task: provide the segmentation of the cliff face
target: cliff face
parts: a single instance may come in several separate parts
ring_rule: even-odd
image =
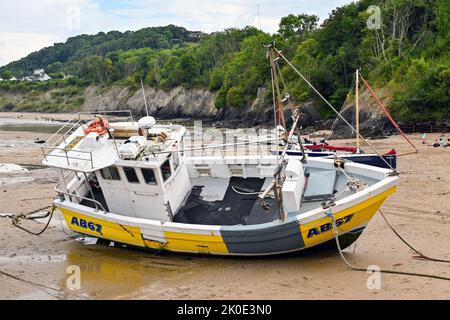
[[[394,131],[394,127],[375,100],[367,90],[361,89],[360,93],[359,108],[360,132],[365,136],[376,136],[390,134]],[[355,102],[354,96],[352,96],[343,107],[340,113],[353,127],[356,127]],[[355,136],[355,133],[342,120],[338,120],[335,129],[331,138],[350,138]],[[377,90],[377,95],[380,100],[387,108],[392,98],[391,97],[387,89]]]
[[[44,91],[32,90],[0,91],[0,111],[58,112],[69,112],[103,110],[130,110],[136,115],[144,115],[146,111],[142,89],[134,90],[126,86],[115,85],[110,87],[101,89],[95,85],[84,88],[73,87],[67,88],[57,88]],[[225,126],[241,127],[267,123],[273,119],[272,107],[264,99],[264,89],[259,90],[258,96],[248,108],[237,109],[232,107],[217,109],[214,103],[217,93],[204,88],[186,89],[182,87],[177,87],[167,91],[150,87],[144,87],[148,110],[151,115],[161,119],[186,118],[208,120],[220,122]]]
[[[55,112],[105,110],[125,110],[129,109],[136,114],[145,114],[145,105],[142,90],[132,90],[128,87],[115,85],[106,89],[100,89],[94,85],[83,89],[77,88],[67,89],[61,88],[44,91],[31,90],[25,91],[0,91],[0,111],[20,111]],[[206,89],[187,89],[180,87],[167,91],[146,87],[145,92],[149,113],[161,118],[187,117],[192,118],[216,118],[220,112],[214,105],[216,94]]]
[[[214,103],[217,93],[202,88],[188,89],[177,87],[167,91],[150,87],[145,87],[145,92],[148,109],[150,114],[160,119],[184,118],[210,120],[227,127],[250,127],[256,125],[273,125],[273,109],[271,105],[271,101],[267,101],[265,89],[260,89],[256,98],[248,108],[237,109],[232,107],[217,109]],[[115,85],[104,89],[94,86],[83,88],[74,87],[53,89],[45,91],[30,90],[26,91],[0,91],[0,111],[69,112],[103,110],[130,110],[136,115],[145,115],[145,105],[142,90],[133,90],[126,86]],[[375,102],[368,93],[363,91],[361,95],[360,109],[361,131],[368,135],[376,135],[380,130],[380,126],[385,130],[392,128]],[[309,101],[299,105],[291,104],[285,106],[285,117],[288,124],[291,124],[292,109],[300,108],[300,126],[305,127],[313,125],[321,129],[332,129],[333,120],[323,121],[313,101]],[[354,97],[348,101],[342,110],[342,114],[350,123],[354,125]],[[340,120],[336,129],[336,137],[349,137],[355,134]],[[382,91],[379,96],[382,101],[388,101],[390,96]]]
[[[186,89],[182,87],[177,87],[169,91],[159,90],[145,86],[145,94],[149,113],[160,118],[174,118],[178,117],[201,118],[213,118],[217,116],[219,111],[214,104],[216,94],[204,89]],[[132,91],[126,87],[114,86],[99,95],[98,87],[90,87],[85,90],[84,95],[84,103],[81,110],[87,111],[103,109],[106,110],[130,110],[136,114],[141,114],[145,113],[145,105],[142,90]]]

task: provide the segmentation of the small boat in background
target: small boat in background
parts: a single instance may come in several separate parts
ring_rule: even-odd
[[[34,143],[39,144],[44,144],[46,141],[42,139],[38,138],[37,137],[34,141]]]

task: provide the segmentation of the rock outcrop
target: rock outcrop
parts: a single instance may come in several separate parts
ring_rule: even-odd
[[[377,103],[372,97],[368,91],[362,90],[360,94],[359,113],[360,131],[363,136],[372,136],[370,137],[389,135],[393,133],[395,129],[389,120],[385,115]],[[331,138],[350,138],[355,136],[355,132],[350,127],[345,124],[343,120],[337,119],[328,129],[334,128]],[[344,105],[341,111],[341,115],[354,127],[356,127],[355,102],[354,97]],[[380,99],[386,107],[391,99],[384,91],[377,93],[379,99]]]
[[[227,107],[219,109],[214,104],[217,93],[204,88],[187,89],[181,86],[168,90],[158,89],[150,87],[144,87],[148,109],[150,114],[160,119],[186,118],[206,120],[220,126],[231,127],[273,126],[274,113],[271,99],[267,97],[267,89],[260,87],[256,99],[246,108],[239,108]],[[75,87],[76,91],[65,88],[57,88],[45,91],[36,91],[0,92],[0,110],[13,111],[64,112],[104,110],[131,110],[136,116],[145,115],[145,104],[142,89],[132,89],[126,86],[115,85],[105,88],[91,86],[84,88]],[[363,91],[361,95],[360,112],[360,126],[362,134],[371,136],[391,131],[392,127],[368,93]],[[300,109],[300,124],[303,128],[310,127],[314,129],[331,129],[333,125],[332,120],[322,120],[314,101],[309,101],[298,104],[288,103],[285,107],[285,118],[288,125],[292,123],[292,110]],[[339,121],[333,137],[351,137],[355,135],[351,129],[344,125],[343,121]],[[342,114],[350,123],[354,124],[354,101],[350,101],[343,107]],[[381,101],[390,100],[382,92],[380,96]]]

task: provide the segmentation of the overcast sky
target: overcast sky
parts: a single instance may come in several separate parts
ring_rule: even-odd
[[[280,18],[290,13],[305,13],[319,15],[321,23],[333,8],[352,1],[346,0],[165,0],[28,0],[0,0],[0,66],[21,58],[36,50],[52,45],[56,42],[64,42],[68,37],[80,34],[95,34],[102,31],[120,30],[118,31],[135,30],[150,26],[161,26],[173,24],[185,27],[190,30],[200,30],[206,32],[218,31],[230,27],[243,27],[247,25],[253,25],[271,33],[276,32]]]

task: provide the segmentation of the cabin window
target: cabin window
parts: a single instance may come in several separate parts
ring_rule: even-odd
[[[133,183],[139,183],[139,180],[136,173],[135,169],[131,167],[123,167],[123,169],[127,178],[128,182]]]
[[[145,168],[141,168],[142,174],[146,183],[151,185],[155,185],[157,184],[156,179],[156,177],[153,169]]]
[[[170,159],[167,159],[161,167],[161,171],[164,182],[165,181],[170,178],[171,174],[172,174],[170,166]]]
[[[174,152],[172,155],[173,168],[175,172],[179,166],[180,161],[179,160],[179,156],[178,152]]]
[[[103,179],[108,180],[120,180],[120,176],[117,167],[113,166],[109,166],[111,167],[107,167],[100,170],[102,175]]]

